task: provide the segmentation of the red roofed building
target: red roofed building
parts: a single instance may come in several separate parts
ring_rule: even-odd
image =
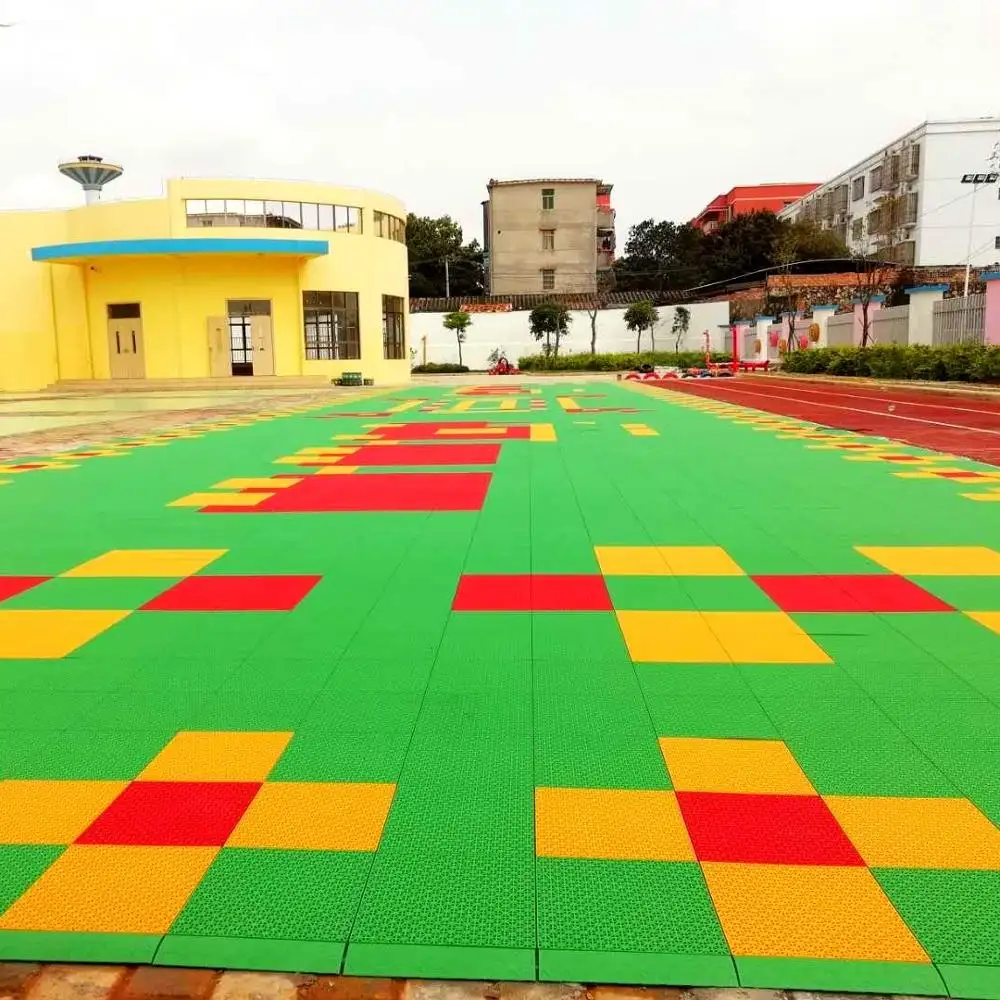
[[[738,186],[712,200],[691,222],[695,227],[710,232],[739,215],[757,211],[771,211],[777,213],[815,190],[820,185],[813,183],[787,183],[750,186]]]

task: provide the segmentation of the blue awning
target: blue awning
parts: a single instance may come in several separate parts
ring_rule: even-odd
[[[306,257],[322,256],[329,253],[329,243],[325,240],[246,238],[165,238],[82,242],[35,247],[31,252],[32,260],[38,262],[69,262],[104,257],[202,255],[254,255]]]

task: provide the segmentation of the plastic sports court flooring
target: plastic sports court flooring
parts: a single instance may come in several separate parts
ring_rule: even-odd
[[[498,380],[485,388],[418,388],[306,411],[299,407],[0,468],[0,958],[283,969],[368,975],[756,986],[1000,998],[1000,509],[962,494],[998,488],[994,468],[678,393],[600,383],[535,386]]]

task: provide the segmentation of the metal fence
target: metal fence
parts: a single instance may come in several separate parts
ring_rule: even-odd
[[[881,345],[893,344],[908,345],[909,319],[909,305],[903,305],[872,311],[871,316],[871,339],[873,343]]]
[[[985,294],[947,299],[934,303],[932,341],[932,346],[947,346],[960,343],[983,344],[985,339]]]
[[[833,316],[829,319],[827,327],[827,344],[833,347],[852,346],[854,342],[854,314],[853,312]]]

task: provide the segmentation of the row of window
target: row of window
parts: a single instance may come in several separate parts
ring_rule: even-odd
[[[187,199],[186,204],[187,225],[193,228],[220,227],[244,227],[294,229],[361,234],[363,230],[363,211],[360,207],[298,202],[245,199]],[[405,243],[405,221],[381,211],[372,211],[372,227],[374,235]]]
[[[357,292],[305,291],[303,295],[305,354],[306,360],[340,360],[359,359],[361,355],[359,313],[359,296]],[[382,310],[383,355],[385,359],[399,360],[405,357],[404,299],[398,296],[382,295]]]

